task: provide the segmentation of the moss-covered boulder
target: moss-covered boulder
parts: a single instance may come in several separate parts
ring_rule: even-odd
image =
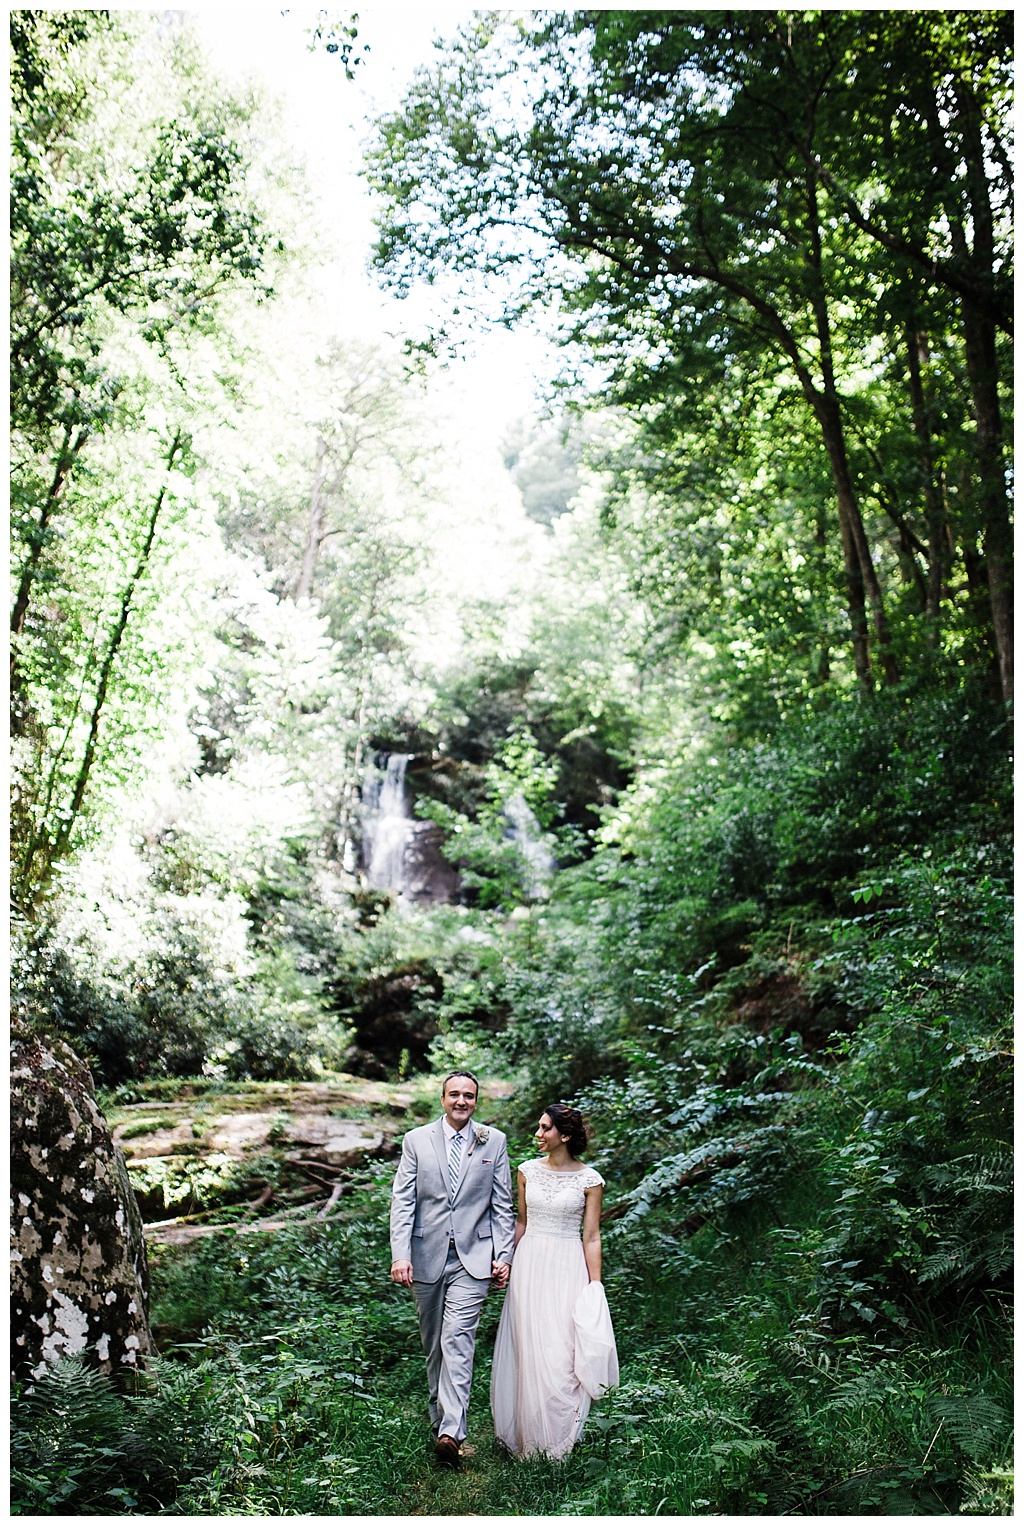
[[[152,1346],[147,1317],[148,1280],[142,1224],[123,1158],[98,1107],[89,1069],[64,1042],[17,1034],[12,1043],[11,1086],[12,1170],[12,1366],[20,1376],[41,1375],[47,1364],[67,1355],[82,1353],[102,1370],[115,1375],[138,1366]]]

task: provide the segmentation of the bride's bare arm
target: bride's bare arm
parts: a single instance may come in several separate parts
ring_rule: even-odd
[[[520,1240],[525,1232],[527,1224],[526,1183],[522,1170],[517,1170],[517,1194],[518,1208],[514,1234],[514,1247],[518,1246]]]
[[[602,1279],[602,1253],[600,1229],[600,1219],[603,1190],[602,1185],[594,1185],[586,1190],[584,1215],[582,1232],[585,1258],[590,1281],[599,1283]]]

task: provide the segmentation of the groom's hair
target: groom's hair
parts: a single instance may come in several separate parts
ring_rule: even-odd
[[[452,1078],[461,1077],[471,1080],[474,1084],[479,1094],[479,1082],[477,1077],[472,1073],[467,1070],[460,1069],[450,1072],[444,1079],[442,1083],[442,1097],[444,1094],[448,1083]]]

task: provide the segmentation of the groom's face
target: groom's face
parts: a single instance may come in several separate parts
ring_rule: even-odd
[[[445,1084],[442,1094],[442,1107],[450,1125],[456,1130],[461,1130],[476,1108],[477,1096],[476,1087],[468,1077],[457,1076],[449,1079]]]

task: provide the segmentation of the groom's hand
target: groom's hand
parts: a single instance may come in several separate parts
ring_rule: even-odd
[[[511,1269],[511,1265],[507,1263],[492,1262],[492,1278],[495,1288],[502,1289],[507,1286],[509,1280]]]
[[[412,1287],[413,1283],[413,1272],[412,1263],[408,1261],[397,1261],[392,1264],[390,1272],[391,1280],[398,1285]]]

